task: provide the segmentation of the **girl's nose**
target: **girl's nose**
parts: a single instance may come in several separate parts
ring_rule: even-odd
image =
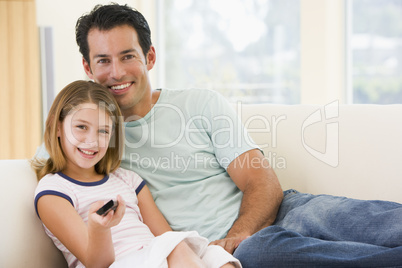
[[[87,135],[84,142],[86,147],[89,148],[93,148],[98,146],[99,142],[98,143],[98,138],[99,138],[96,132],[94,131],[90,131],[92,132]]]

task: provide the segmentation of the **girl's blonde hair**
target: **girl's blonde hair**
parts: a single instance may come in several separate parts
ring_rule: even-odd
[[[95,103],[99,108],[104,110],[111,118],[113,122],[113,131],[107,151],[105,155],[95,166],[96,172],[100,174],[108,174],[114,171],[120,166],[124,143],[123,118],[117,103],[109,91],[101,85],[90,81],[83,81],[79,80],[71,83],[64,88],[56,97],[49,112],[46,122],[46,126],[44,136],[44,143],[47,151],[50,157],[48,159],[34,158],[31,162],[39,180],[47,174],[61,171],[65,168],[66,162],[66,158],[62,150],[58,136],[58,125],[62,123],[66,116],[77,106],[84,103]]]

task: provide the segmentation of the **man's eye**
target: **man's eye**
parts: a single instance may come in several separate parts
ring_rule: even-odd
[[[126,55],[122,58],[128,60],[131,59],[132,59],[136,56],[132,55]]]
[[[103,64],[105,63],[108,63],[110,61],[107,59],[101,59],[97,62]]]

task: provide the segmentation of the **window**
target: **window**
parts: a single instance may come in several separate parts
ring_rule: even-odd
[[[354,0],[349,3],[351,21],[349,46],[352,64],[351,69],[351,82],[353,90],[353,103],[372,103],[383,104],[402,103],[402,1],[398,0]]]
[[[230,100],[234,102],[240,100],[245,103],[256,103],[263,102],[295,104],[300,102],[300,21],[299,0],[170,0],[159,0],[158,5],[162,20],[158,27],[162,27],[163,37],[159,37],[159,45],[162,49],[164,55],[159,63],[163,65],[161,84],[170,88],[209,88],[220,92]]]

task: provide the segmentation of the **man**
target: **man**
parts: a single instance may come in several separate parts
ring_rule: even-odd
[[[118,102],[126,123],[126,147],[122,166],[134,170],[146,180],[156,203],[174,230],[196,230],[240,259],[244,267],[289,266],[387,266],[402,265],[402,205],[386,202],[367,202],[328,196],[314,196],[290,190],[285,192],[285,198],[275,174],[260,151],[249,139],[236,115],[221,96],[211,91],[203,90],[152,90],[148,74],[156,62],[156,53],[151,41],[151,34],[145,18],[138,12],[127,6],[113,4],[96,7],[78,20],[76,28],[76,39],[83,57],[83,66],[89,78],[109,88]],[[373,207],[371,212],[382,216],[365,217],[367,206]],[[330,212],[324,220],[320,211]],[[352,209],[354,214],[352,219],[349,213]],[[374,235],[367,234],[368,228]]]

